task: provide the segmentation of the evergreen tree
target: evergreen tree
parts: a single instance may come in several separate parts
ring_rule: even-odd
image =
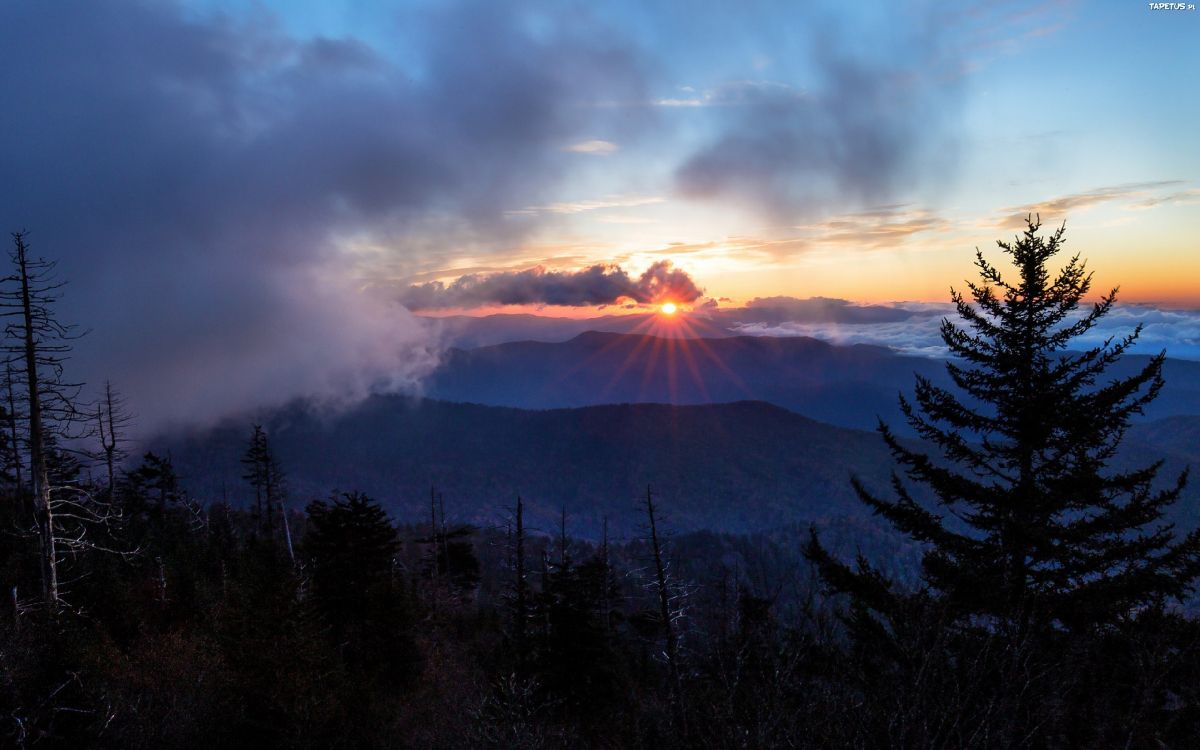
[[[909,481],[926,487],[936,503],[921,502],[898,475],[893,476],[894,499],[883,498],[857,480],[853,484],[863,502],[905,534],[924,544],[922,596],[937,603],[948,622],[984,624],[991,631],[1013,635],[1049,631],[1085,632],[1112,625],[1143,610],[1188,594],[1200,572],[1200,532],[1178,538],[1163,514],[1180,495],[1186,475],[1163,487],[1156,480],[1161,462],[1126,472],[1108,466],[1131,421],[1161,391],[1163,352],[1130,377],[1112,378],[1107,371],[1131,348],[1140,331],[1078,351],[1069,349],[1113,309],[1116,289],[1082,312],[1078,309],[1091,288],[1092,275],[1075,254],[1055,274],[1046,266],[1062,248],[1065,226],[1048,235],[1039,234],[1040,223],[1031,219],[1021,237],[997,244],[1015,265],[1019,278],[1011,283],[978,250],[975,258],[982,282],[968,284],[969,296],[950,292],[962,325],[943,319],[940,333],[953,358],[946,368],[959,393],[917,377],[914,402],[900,398],[909,425],[942,455],[926,455],[881,423],[878,429]],[[813,533],[807,552],[833,590],[851,595],[853,624],[859,633],[887,631],[889,619],[906,609],[890,580],[863,559],[854,568],[833,558]]]
[[[577,565],[564,550],[557,563],[551,563],[544,587],[536,601],[545,623],[538,648],[538,675],[549,694],[565,702],[567,708],[587,713],[597,713],[616,700],[619,685],[618,658],[612,647],[605,609],[606,598],[611,597],[611,574],[608,563],[599,553]]]
[[[270,446],[266,432],[261,425],[255,424],[252,428],[252,434],[245,453],[241,461],[246,468],[246,472],[243,476],[253,488],[255,492],[254,512],[256,521],[269,539],[274,538],[275,520],[277,511],[285,525],[284,506],[285,479],[284,474]],[[290,530],[284,530],[288,532],[288,540],[290,545]]]
[[[409,604],[402,584],[394,574],[395,559],[399,548],[397,533],[383,509],[372,499],[361,493],[345,493],[328,501],[314,501],[308,505],[309,530],[304,540],[304,552],[311,565],[313,601],[346,664],[400,682],[411,676],[416,655],[410,631]]]
[[[182,498],[182,490],[170,456],[160,456],[152,452],[146,452],[143,457],[142,464],[126,475],[127,500],[132,506],[128,509],[134,512],[155,512],[160,518],[169,506],[179,502]]]

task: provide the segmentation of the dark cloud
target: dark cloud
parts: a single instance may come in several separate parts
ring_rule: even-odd
[[[708,92],[696,105],[719,108],[724,123],[717,136],[683,163],[675,174],[680,193],[695,198],[736,198],[784,222],[819,215],[832,208],[887,203],[919,177],[926,181],[953,158],[954,140],[947,126],[957,109],[961,60],[949,47],[955,31],[934,20],[903,17],[889,28],[890,43],[884,51],[864,52],[862,39],[824,18],[812,19],[814,83],[803,88],[770,81],[742,81]]]
[[[817,297],[804,299],[787,296],[757,297],[749,301],[744,308],[727,311],[727,315],[738,324],[756,323],[835,323],[856,324],[898,322],[908,320],[915,316],[921,316],[924,312],[891,305],[861,305],[842,299]]]
[[[685,271],[673,267],[670,261],[658,261],[636,278],[617,265],[597,264],[578,271],[548,271],[541,267],[515,272],[465,275],[448,284],[438,281],[412,286],[401,295],[401,302],[410,309],[468,308],[492,305],[532,305],[595,306],[613,304],[625,299],[644,304],[668,299],[679,302],[692,302],[704,294]]]
[[[560,149],[599,130],[615,137],[639,126],[638,115],[585,105],[592,99],[644,98],[640,56],[577,9],[457,1],[408,19],[410,71],[354,39],[292,39],[266,18],[200,17],[172,3],[104,0],[46,3],[17,1],[0,5],[0,174],[0,229],[29,228],[34,251],[58,259],[69,286],[62,315],[94,330],[79,346],[75,368],[93,382],[109,375],[133,397],[145,421],[205,416],[307,393],[343,394],[413,382],[433,361],[419,322],[392,300],[363,293],[353,243],[373,244],[418,235],[431,224],[459,238],[506,232],[503,212],[547,201],[570,155]]]

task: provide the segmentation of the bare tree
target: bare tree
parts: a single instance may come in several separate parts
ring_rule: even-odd
[[[78,459],[80,441],[88,435],[84,414],[77,406],[82,384],[69,381],[63,376],[73,341],[82,335],[74,326],[61,322],[54,313],[64,283],[57,278],[53,261],[30,257],[23,233],[13,233],[12,274],[3,279],[4,288],[0,288],[0,313],[6,320],[2,349],[8,355],[5,365],[8,407],[7,432],[17,450],[14,467],[29,466],[29,531],[37,538],[43,604],[50,610],[61,606],[63,587],[72,581],[64,577],[63,563],[90,549],[130,554],[114,548],[111,534],[99,532],[120,519],[112,504],[96,497],[79,479],[81,465]],[[20,454],[22,446],[28,453],[27,459]]]
[[[6,438],[9,450],[7,458],[11,469],[16,498],[22,498],[24,490],[24,483],[22,474],[23,464],[21,455],[20,424],[24,417],[19,406],[20,397],[17,391],[18,386],[12,367],[12,362],[6,359],[5,364],[4,395],[4,427],[7,432]]]
[[[103,392],[96,406],[96,427],[101,446],[100,460],[104,462],[107,473],[107,488],[108,498],[111,502],[115,489],[115,467],[129,455],[124,447],[128,442],[127,429],[134,419],[127,409],[124,398],[113,387],[111,381],[105,380]]]
[[[439,561],[440,553],[439,548],[438,499],[439,495],[435,486],[431,484],[430,493],[430,557],[429,561],[430,569],[430,610],[433,617],[437,615],[440,586],[439,567]]]
[[[528,627],[530,598],[526,562],[526,532],[524,522],[524,506],[522,498],[518,495],[515,512],[515,529],[513,539],[513,570],[514,574],[513,585],[514,611],[513,636],[518,658],[518,667],[523,672],[527,666],[528,652]]]
[[[64,283],[56,278],[54,262],[29,256],[23,232],[12,234],[14,245],[11,255],[14,273],[3,280],[7,286],[0,294],[0,312],[7,320],[5,350],[9,355],[9,367],[23,383],[22,395],[27,415],[27,439],[34,520],[40,548],[43,599],[50,606],[59,602],[58,542],[74,545],[83,541],[83,531],[70,522],[81,522],[95,515],[74,492],[64,492],[57,502],[52,497],[48,449],[57,440],[72,439],[72,424],[79,418],[75,405],[81,385],[64,380],[64,364],[71,349],[71,341],[79,336],[75,328],[58,320],[53,311]],[[67,514],[69,531],[59,535],[54,514],[58,508]]]
[[[682,618],[681,600],[682,594],[670,576],[660,529],[661,515],[655,503],[651,488],[647,487],[645,502],[648,536],[650,542],[654,577],[652,585],[656,597],[665,643],[664,653],[667,662],[672,706],[680,731],[686,734],[686,721],[683,709],[678,620]]]

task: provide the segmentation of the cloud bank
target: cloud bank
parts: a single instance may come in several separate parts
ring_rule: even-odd
[[[908,354],[941,358],[949,354],[939,334],[941,318],[957,319],[954,307],[948,303],[902,303],[891,308],[905,313],[903,318],[890,320],[834,321],[815,321],[797,316],[786,322],[749,321],[732,325],[730,329],[744,335],[785,336],[809,336],[840,344],[871,344],[887,346]],[[1172,358],[1200,360],[1200,311],[1182,310],[1165,310],[1143,305],[1118,305],[1087,334],[1074,340],[1072,349],[1101,345],[1108,338],[1118,339],[1130,333],[1139,325],[1143,326],[1142,333],[1132,349],[1132,353],[1155,354],[1165,349]]]
[[[352,39],[295,39],[268,17],[202,16],[172,2],[77,1],[58,3],[12,2],[1,5],[0,128],[0,229],[28,229],[34,253],[57,259],[69,286],[59,314],[94,331],[78,345],[73,372],[95,383],[108,376],[131,397],[147,430],[169,420],[206,418],[314,393],[338,398],[415,383],[435,356],[418,321],[393,300],[363,292],[354,243],[403,244],[433,234],[495,238],[510,230],[504,211],[547,202],[573,155],[560,148],[602,132],[616,136],[638,127],[638,116],[586,105],[590,100],[644,97],[642,61],[636,51],[577,10],[455,1],[411,15],[405,66]]]
[[[515,272],[464,275],[448,284],[438,281],[410,286],[400,297],[400,301],[409,309],[469,308],[493,305],[534,305],[589,306],[609,305],[625,300],[646,304],[667,300],[678,302],[692,302],[701,297],[703,292],[685,271],[673,267],[670,261],[657,261],[636,278],[617,265],[597,264],[578,271],[549,271],[541,267]]]
[[[743,310],[728,311],[731,316],[737,316],[747,322],[763,323],[776,322],[816,324],[835,323],[858,324],[904,322],[914,317],[929,316],[929,310],[913,310],[891,305],[859,305],[843,299],[817,297],[804,299],[786,296],[755,298],[749,301]]]

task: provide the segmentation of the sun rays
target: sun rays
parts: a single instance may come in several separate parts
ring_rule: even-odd
[[[619,334],[585,357],[561,377],[566,381],[576,373],[600,366],[619,351],[620,363],[600,391],[602,396],[612,392],[624,378],[637,378],[638,402],[662,401],[673,403],[689,403],[698,396],[702,402],[710,401],[712,386],[732,385],[742,398],[753,399],[757,397],[736,373],[720,357],[709,344],[708,338],[728,336],[727,332],[711,324],[702,313],[686,310],[675,303],[663,303],[657,311],[643,315],[627,336]],[[673,304],[676,310],[671,314],[664,309],[666,304]],[[706,361],[712,367],[701,367]]]

